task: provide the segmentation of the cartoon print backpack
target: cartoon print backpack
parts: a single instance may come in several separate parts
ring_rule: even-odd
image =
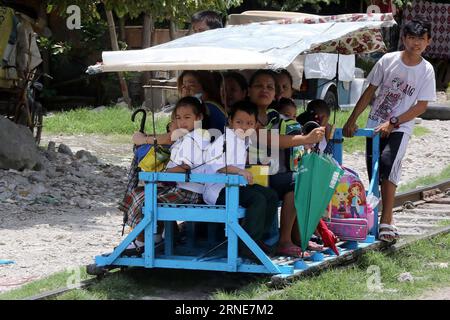
[[[338,184],[328,209],[331,213],[331,219],[327,222],[328,228],[332,231],[342,240],[351,240],[360,241],[365,240],[367,235],[372,227],[374,221],[373,210],[366,200],[366,194],[364,186],[357,173],[347,168],[344,168],[344,173]]]

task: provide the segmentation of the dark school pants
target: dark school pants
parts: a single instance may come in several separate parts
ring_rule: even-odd
[[[278,211],[278,197],[276,192],[272,189],[256,184],[239,187],[239,205],[245,208],[246,212],[243,227],[253,240],[262,240],[264,234],[270,230]],[[225,187],[220,192],[216,204],[219,205],[225,205]]]

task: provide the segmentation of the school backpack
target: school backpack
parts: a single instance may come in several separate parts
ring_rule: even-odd
[[[329,229],[342,240],[347,240],[362,241],[366,239],[367,235],[372,227],[374,222],[374,215],[373,210],[367,201],[365,189],[363,184],[357,173],[347,168],[343,168],[344,172],[336,188],[328,209],[331,214],[331,218],[326,222]]]
[[[290,171],[297,171],[298,167],[299,161],[304,153],[304,145],[296,146],[284,150],[285,154],[286,166]],[[279,133],[283,135],[296,135],[301,134],[301,125],[296,121],[291,119],[287,119],[282,116],[280,123],[279,129]]]
[[[279,134],[286,135],[292,135],[301,134],[301,127],[299,123],[295,120],[289,119],[284,116],[279,114],[277,110],[271,109],[267,110],[268,123],[265,128],[269,130],[275,129],[279,129]],[[284,151],[284,156],[285,164],[286,168],[290,171],[297,171],[298,165],[299,160],[304,153],[304,149],[303,145],[299,145],[301,146],[297,146],[280,150],[280,153]],[[251,145],[249,149],[250,159],[258,159],[258,164],[261,164],[258,156],[257,158],[258,153],[257,149]]]
[[[137,147],[136,151],[136,155],[138,162],[138,166],[142,171],[149,172],[158,172],[163,171],[169,160],[170,156],[170,146],[164,145],[157,145],[149,144],[145,144]]]

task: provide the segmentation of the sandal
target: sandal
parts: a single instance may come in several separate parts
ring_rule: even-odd
[[[379,225],[379,232],[378,239],[385,242],[392,243],[399,239],[399,234],[397,229],[394,225],[386,224],[383,223]]]
[[[307,258],[311,255],[307,252],[302,252],[302,249],[298,246],[292,244],[290,245],[286,245],[282,246],[278,245],[277,252],[275,252],[279,255],[283,256],[287,256],[299,258]]]
[[[324,246],[323,245],[318,243],[315,241],[310,240],[308,243],[308,245],[307,250],[312,251],[316,251],[320,252],[324,250]],[[300,242],[293,241],[294,245],[301,247],[301,246]]]
[[[319,251],[317,252],[323,251],[324,247],[324,246],[317,243],[313,241],[309,241],[308,244],[308,245],[307,249],[311,251]]]

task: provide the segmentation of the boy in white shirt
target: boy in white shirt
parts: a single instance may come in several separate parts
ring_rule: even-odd
[[[433,66],[421,56],[431,41],[431,23],[420,16],[414,18],[404,26],[402,40],[406,50],[385,54],[375,65],[368,77],[369,85],[359,100],[343,129],[344,136],[352,137],[357,129],[356,120],[374,97],[367,124],[367,128],[373,128],[381,134],[380,147],[380,177],[382,201],[382,214],[379,229],[379,239],[388,242],[394,242],[398,237],[398,233],[393,223],[393,207],[396,188],[400,179],[401,163],[406,151],[407,144],[412,133],[414,124],[414,119],[425,111],[429,101],[436,100],[435,78]],[[367,139],[366,157],[369,176],[371,176],[371,165],[372,143],[371,139]]]
[[[277,213],[278,199],[277,193],[272,189],[257,184],[253,184],[253,177],[251,173],[245,170],[248,148],[250,144],[249,133],[254,132],[256,125],[258,111],[256,105],[248,101],[241,101],[234,104],[229,114],[229,125],[224,134],[215,140],[208,149],[205,160],[205,173],[209,174],[216,173],[221,173],[236,174],[244,176],[248,180],[248,185],[239,188],[239,204],[246,209],[246,215],[244,221],[243,227],[249,235],[266,253],[270,253],[270,248],[262,241],[263,235],[270,230]],[[225,205],[225,186],[222,184],[205,184],[205,188],[203,194],[203,199],[207,204],[216,205]],[[226,148],[224,153],[224,145],[226,143]]]

